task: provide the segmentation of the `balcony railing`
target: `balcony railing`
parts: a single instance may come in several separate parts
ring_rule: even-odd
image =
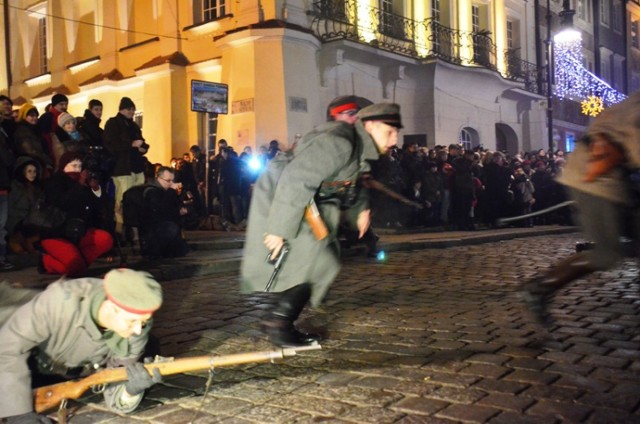
[[[530,92],[543,95],[547,94],[547,83],[546,68],[538,66],[533,63],[525,61],[519,58],[517,54],[517,50],[507,50],[505,54],[506,71],[504,75],[505,78],[523,83],[524,89]]]
[[[307,13],[313,16],[312,30],[323,42],[344,39],[375,46],[381,49],[419,59],[434,57],[450,63],[483,67],[497,71],[496,48],[489,32],[467,32],[447,27],[432,19],[418,21],[374,7],[358,4],[356,0],[314,0],[311,11]],[[542,74],[535,65],[516,58],[507,57],[508,71],[504,77],[524,83],[526,89],[533,92],[538,92],[540,88],[539,79]]]

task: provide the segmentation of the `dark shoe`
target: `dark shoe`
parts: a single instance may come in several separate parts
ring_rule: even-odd
[[[548,311],[547,305],[550,299],[552,292],[545,288],[541,287],[540,283],[543,278],[539,278],[525,283],[520,286],[518,294],[525,303],[529,310],[540,324],[547,328],[553,325],[554,321]]]
[[[292,322],[284,318],[271,317],[271,319],[263,322],[263,328],[271,343],[280,347],[299,347],[310,346],[318,344],[321,339],[320,335],[304,333],[296,329]]]
[[[299,331],[295,328],[294,323],[310,298],[311,294],[311,284],[307,283],[303,283],[295,286],[280,293],[280,298],[274,308],[269,314],[269,316],[263,323],[263,327],[271,342],[276,345],[281,347],[288,346],[309,346],[318,343],[319,336],[304,333]]]

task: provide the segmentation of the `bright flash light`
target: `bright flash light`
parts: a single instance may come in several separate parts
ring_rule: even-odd
[[[381,250],[377,253],[376,258],[379,261],[383,261],[386,257],[385,251]]]
[[[257,157],[253,156],[249,161],[249,168],[252,170],[256,171],[261,169],[261,165],[260,161]]]

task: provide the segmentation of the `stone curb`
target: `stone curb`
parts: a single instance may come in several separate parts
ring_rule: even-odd
[[[440,248],[445,248],[469,245],[474,245],[518,238],[573,233],[578,231],[578,227],[563,227],[557,228],[536,230],[521,232],[484,234],[480,233],[476,236],[455,237],[432,240],[419,239],[419,234],[408,235],[414,240],[390,242],[384,242],[385,235],[381,236],[379,245],[380,249],[388,252],[407,251],[419,249]],[[161,280],[185,279],[190,277],[211,275],[238,271],[241,263],[241,258],[230,258],[228,259],[217,259],[212,262],[204,259],[198,259],[199,264],[167,264],[155,269],[148,269],[152,274]],[[351,257],[363,254],[365,250],[364,246],[356,246],[349,249],[343,249],[343,256]],[[197,242],[197,247],[209,246],[209,242]],[[212,245],[219,245],[213,241]],[[239,248],[235,244],[233,248]]]

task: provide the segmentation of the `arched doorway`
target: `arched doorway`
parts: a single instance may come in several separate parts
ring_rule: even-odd
[[[496,139],[496,150],[506,152],[510,155],[514,155],[519,153],[519,148],[517,135],[513,129],[508,125],[501,123],[495,123]]]
[[[478,132],[474,129],[470,127],[465,127],[460,130],[459,134],[458,143],[462,145],[465,150],[472,150],[480,144],[479,140],[479,136]]]

